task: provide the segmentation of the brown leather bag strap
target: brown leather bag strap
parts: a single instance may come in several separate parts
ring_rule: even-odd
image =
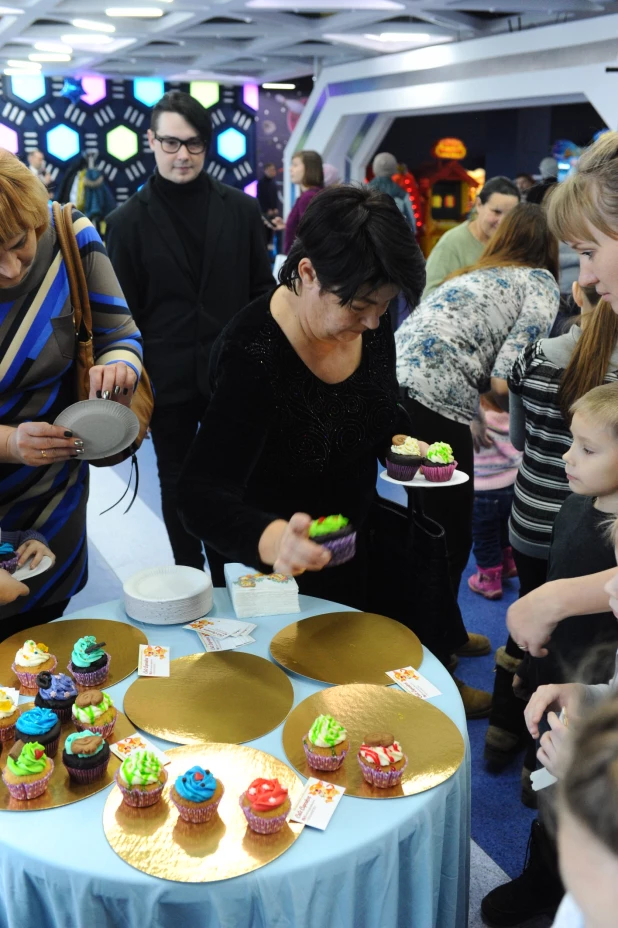
[[[59,203],[53,202],[52,207],[56,231],[67,273],[76,334],[81,341],[89,341],[92,337],[92,323],[91,310],[88,292],[88,287],[73,227],[72,215],[73,205],[69,203],[62,208]]]

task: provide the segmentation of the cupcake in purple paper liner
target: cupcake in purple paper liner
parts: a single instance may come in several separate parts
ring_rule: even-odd
[[[78,684],[87,687],[98,687],[107,679],[111,658],[109,654],[103,650],[105,642],[97,643],[95,637],[90,635],[82,637],[75,643],[69,664],[67,668]]]
[[[326,547],[332,555],[327,567],[337,566],[351,560],[356,554],[356,532],[350,524],[348,519],[339,514],[315,519],[309,527],[309,538],[313,541]]]
[[[37,675],[38,692],[35,697],[35,707],[48,709],[55,713],[59,720],[63,723],[70,721],[72,708],[78,694],[77,686],[73,680],[64,673],[54,674],[44,671]]]
[[[36,643],[31,639],[25,641],[23,646],[16,653],[12,669],[23,686],[30,689],[37,689],[37,676],[41,671],[53,672],[57,665],[56,658],[43,643]]]
[[[78,731],[88,730],[108,740],[113,733],[117,717],[117,711],[110,696],[96,688],[81,691],[73,706],[71,715],[73,723]]]
[[[428,447],[427,452],[422,464],[422,473],[429,482],[446,482],[450,480],[457,466],[457,462],[454,458],[452,447],[447,442],[435,442]]]
[[[177,778],[171,789],[170,798],[176,806],[180,816],[184,821],[194,824],[204,824],[214,818],[223,795],[224,789],[222,783],[215,778],[211,771],[196,765]]]
[[[21,713],[15,724],[15,738],[25,743],[38,743],[43,747],[48,757],[54,757],[58,750],[61,728],[61,724],[56,714],[52,710],[36,707]]]
[[[277,779],[268,779],[258,778],[253,781],[245,792],[240,796],[239,803],[251,829],[260,834],[273,834],[281,830],[291,809],[291,802],[286,788],[282,787]]]
[[[303,738],[303,745],[308,765],[314,769],[325,771],[333,771],[340,768],[350,747],[346,729],[330,715],[320,715],[315,720],[309,731]]]
[[[15,701],[18,695],[18,690],[0,688],[0,753],[2,742],[13,741],[15,734],[15,725],[20,713],[20,711]]]
[[[53,761],[48,758],[42,745],[35,742],[25,744],[18,739],[13,746],[7,758],[6,766],[2,774],[2,778],[12,798],[19,800],[28,800],[37,798],[44,793],[54,769]]]
[[[153,752],[146,750],[136,750],[126,757],[116,775],[116,782],[123,796],[124,802],[131,807],[143,808],[154,805],[160,798],[167,779],[167,773],[161,763]]]
[[[398,434],[392,437],[392,445],[386,457],[387,474],[393,479],[403,482],[412,481],[422,462],[421,448],[417,440],[407,435]]]
[[[407,764],[407,758],[392,734],[384,732],[368,734],[364,739],[363,743],[360,747],[357,757],[364,779],[368,784],[380,788],[389,788],[400,784]]]
[[[66,739],[62,756],[62,760],[71,780],[81,784],[88,784],[97,781],[105,775],[111,755],[109,746],[99,734],[89,731],[71,733]]]
[[[19,564],[19,556],[16,552],[14,546],[6,542],[0,544],[0,568],[6,570],[12,574],[15,572]]]

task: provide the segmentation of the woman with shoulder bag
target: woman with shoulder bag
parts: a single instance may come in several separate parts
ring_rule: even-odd
[[[86,505],[88,496],[88,466],[81,459],[83,443],[69,431],[51,424],[62,410],[76,401],[76,340],[67,269],[50,212],[46,192],[36,177],[10,153],[0,150],[0,526],[7,531],[33,529],[44,535],[57,558],[53,572],[29,580],[30,594],[0,608],[0,641],[23,629],[57,618],[63,613],[71,597],[85,586],[87,577]],[[141,339],[96,230],[84,216],[73,210],[72,219],[92,311],[95,365],[90,369],[90,396],[130,405],[142,368]]]

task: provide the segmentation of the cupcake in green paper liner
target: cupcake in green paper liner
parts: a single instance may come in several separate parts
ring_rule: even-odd
[[[303,745],[308,765],[315,769],[325,771],[333,771],[340,768],[350,747],[346,729],[330,715],[321,715],[316,718],[309,731],[303,738]]]
[[[30,742],[25,744],[18,739],[10,750],[2,777],[12,798],[19,800],[27,800],[34,799],[42,795],[45,791],[54,769],[53,761],[48,758],[42,745],[36,742]]]
[[[123,762],[116,775],[116,782],[123,795],[124,802],[129,806],[142,808],[154,805],[160,798],[167,779],[167,773],[163,766],[154,753],[147,750],[138,750],[131,753]]]
[[[392,445],[386,457],[387,475],[395,480],[406,482],[413,479],[422,463],[421,449],[417,439],[403,434],[398,434],[392,437]]]
[[[452,446],[445,442],[435,442],[428,447],[427,452],[422,464],[422,473],[429,482],[446,482],[450,480],[457,466],[457,462],[454,458]]]
[[[356,532],[347,518],[340,514],[318,518],[313,521],[309,528],[309,538],[313,541],[326,547],[332,555],[327,567],[337,566],[351,560],[356,552]]]

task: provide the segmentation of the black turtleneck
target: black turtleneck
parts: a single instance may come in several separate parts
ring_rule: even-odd
[[[205,248],[206,230],[209,195],[209,180],[203,171],[195,180],[182,184],[172,182],[163,178],[157,170],[153,176],[153,189],[163,204],[183,245],[195,284],[199,287]]]

